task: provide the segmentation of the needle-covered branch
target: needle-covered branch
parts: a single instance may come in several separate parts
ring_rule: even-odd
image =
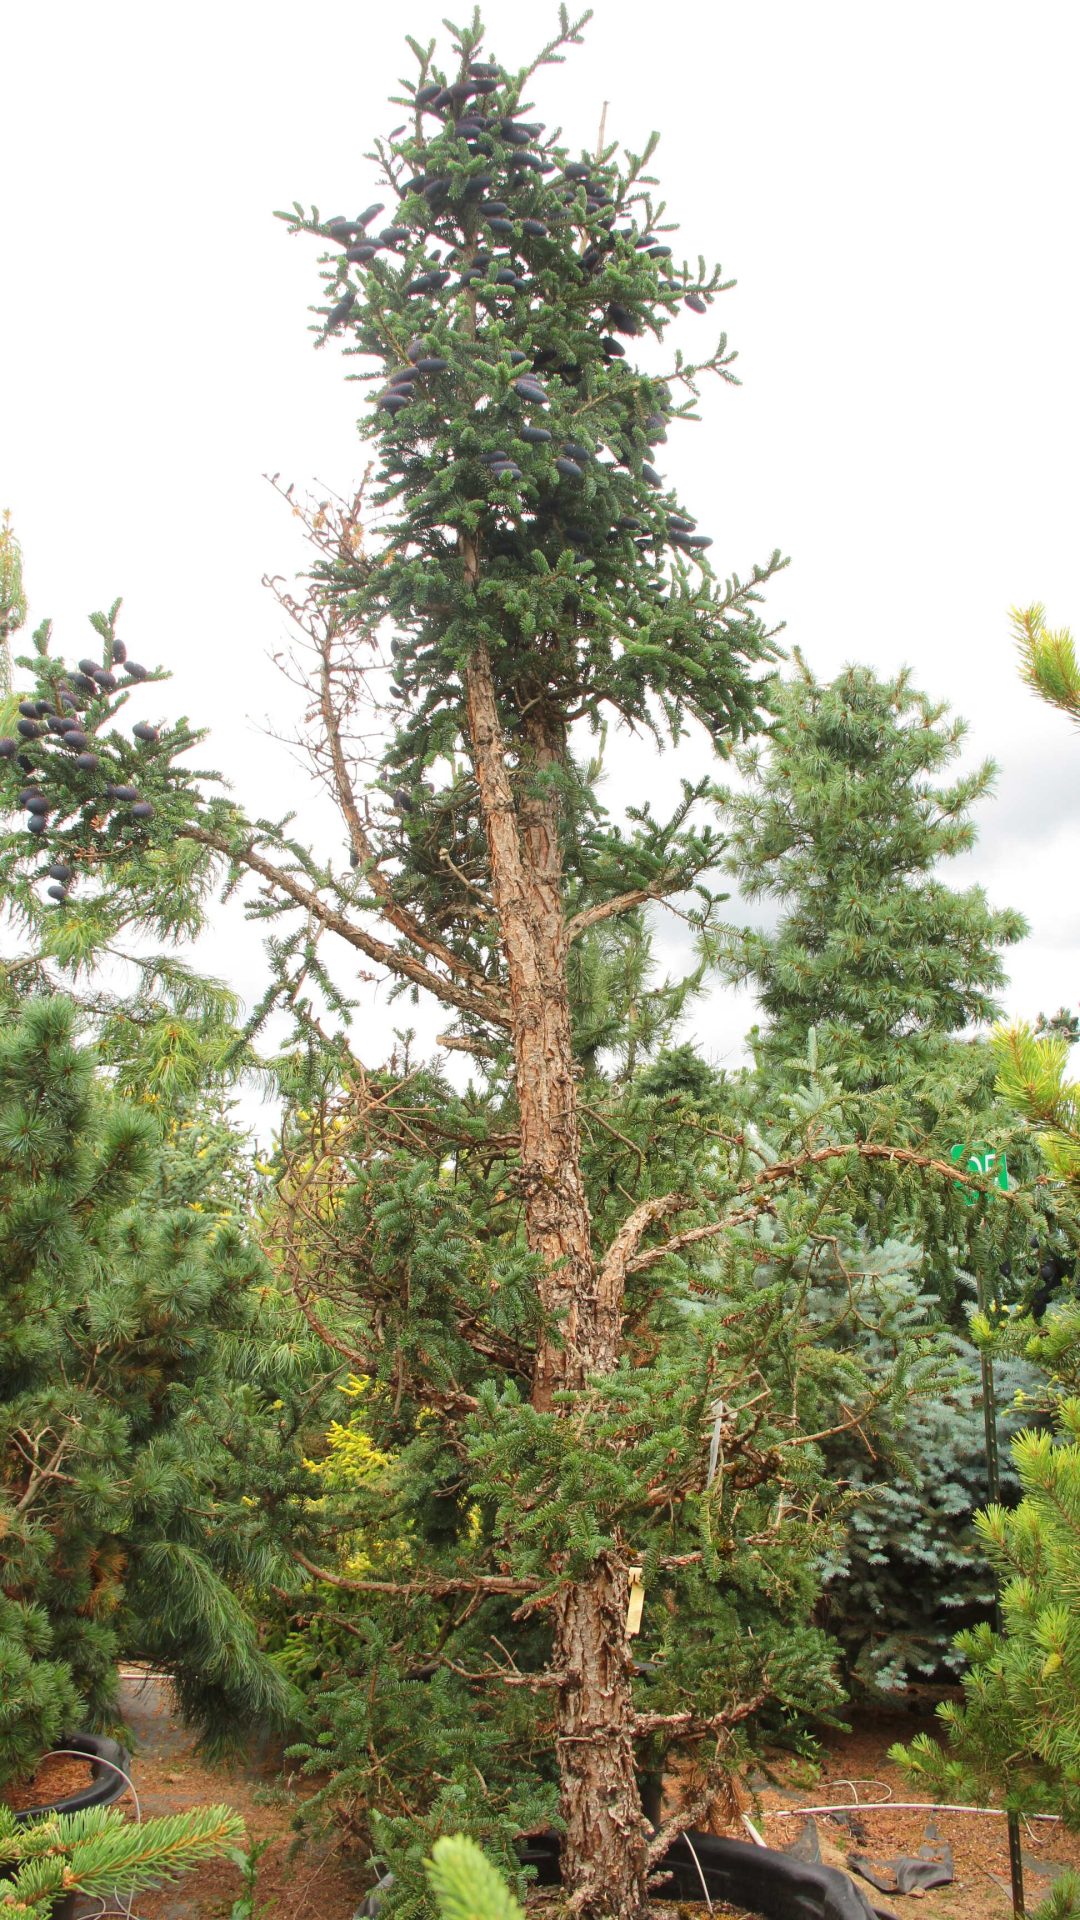
[[[738,1183],[731,1197],[753,1196],[752,1204],[670,1236],[663,1244],[623,1258],[623,1269],[627,1275],[644,1272],[665,1258],[724,1235],[745,1224],[773,1204],[774,1189],[804,1177],[809,1172],[830,1162],[854,1159],[883,1162],[893,1167],[908,1167],[980,1193],[992,1191],[992,1180],[960,1170],[955,1163],[943,1161],[940,1157],[880,1142],[853,1140],[815,1148],[761,1167],[753,1176]],[[670,1194],[641,1208],[642,1221],[627,1222],[638,1240],[652,1221],[684,1208],[709,1204],[706,1196],[696,1199]]]

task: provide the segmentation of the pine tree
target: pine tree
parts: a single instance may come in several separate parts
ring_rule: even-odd
[[[922,1783],[968,1797],[1003,1796],[1018,1811],[1059,1811],[1072,1827],[1080,1827],[1080,1722],[1077,1715],[1077,1677],[1080,1672],[1080,1556],[1080,1401],[1072,1397],[1057,1406],[1059,1435],[1029,1429],[1014,1440],[1013,1454],[1024,1497],[1013,1511],[994,1505],[979,1514],[977,1524],[986,1551],[1002,1580],[1000,1633],[987,1623],[959,1635],[957,1646],[968,1662],[962,1706],[949,1700],[938,1709],[949,1742],[944,1749],[925,1734],[895,1753]]]
[[[1007,1156],[1014,1183],[1039,1171],[1012,1107],[995,1092],[993,1063],[985,1043],[960,1038],[963,1028],[994,1016],[993,992],[1005,982],[1001,951],[1025,932],[1019,914],[991,910],[979,889],[951,890],[940,865],[973,845],[972,807],[992,789],[990,763],[947,785],[944,777],[966,731],[901,674],[887,683],[858,667],[821,686],[801,661],[779,698],[777,724],[768,749],[741,756],[748,789],[723,796],[733,833],[727,861],[749,899],[771,895],[781,909],[774,931],[729,933],[719,951],[722,971],[754,984],[766,1016],[755,1045],[762,1089],[811,1037],[846,1086],[871,1104],[886,1138],[946,1154],[958,1141],[990,1141]],[[928,1345],[951,1355],[967,1376],[943,1395],[906,1402],[871,1451],[850,1433],[833,1448],[834,1469],[862,1494],[831,1572],[835,1585],[828,1616],[845,1643],[855,1682],[889,1687],[957,1665],[951,1643],[957,1627],[990,1609],[992,1576],[970,1523],[988,1493],[976,1353],[966,1330],[979,1285],[1016,1299],[1027,1284],[1033,1258],[1027,1241],[1048,1231],[1027,1205],[971,1212],[959,1234],[936,1189],[926,1186],[895,1208],[869,1165],[858,1226],[872,1247],[890,1233],[909,1246],[918,1288],[898,1274],[879,1324],[848,1323],[846,1332],[871,1374],[889,1353],[895,1313],[917,1313]],[[1016,1360],[1006,1368],[1008,1389],[1032,1391],[1034,1372]],[[825,1292],[817,1311],[843,1318],[843,1284]],[[860,1266],[866,1245],[844,1250],[844,1265]]]
[[[243,1501],[248,1488],[236,1458],[260,1398],[239,1363],[243,1349],[259,1342],[261,1259],[234,1224],[203,1217],[190,1204],[163,1208],[155,1192],[156,1130],[148,1114],[114,1096],[95,1080],[92,1054],[75,1044],[71,1005],[57,1000],[31,1002],[0,1042],[0,1668],[4,1683],[0,1775],[30,1772],[41,1752],[85,1717],[99,1725],[111,1712],[117,1656],[141,1653],[175,1670],[184,1703],[207,1724],[287,1717],[291,1695],[262,1656],[237,1591],[271,1567]],[[273,1389],[262,1396],[264,1436]]]
[[[1013,630],[1020,654],[1022,678],[1048,703],[1056,706],[1075,720],[1080,720],[1080,669],[1071,632],[1066,628],[1048,629],[1045,622],[1045,608],[1036,604],[1024,609],[1014,609],[1012,615]]]
[[[524,1912],[498,1873],[476,1845],[464,1835],[445,1835],[436,1842],[426,1869],[441,1920],[524,1920]]]
[[[1043,1428],[1026,1430],[1013,1441],[1013,1455],[1025,1496],[1012,1513],[995,1504],[978,1516],[979,1531],[1002,1581],[999,1629],[985,1625],[958,1638],[959,1651],[969,1660],[962,1703],[939,1710],[949,1738],[945,1748],[925,1735],[893,1752],[918,1781],[958,1796],[1000,1791],[1015,1810],[1058,1809],[1072,1826],[1080,1825],[1080,1687],[1080,1595],[1076,1575],[1080,1520],[1080,1304],[1075,1291],[1080,1235],[1080,1085],[1067,1077],[1073,1034],[1065,1017],[1033,1029],[1022,1022],[995,1034],[1000,1091],[1026,1119],[1044,1158],[1060,1245],[1041,1277],[1046,1291],[1027,1301],[1032,1315],[1009,1320],[983,1315],[974,1323],[978,1337],[990,1350],[1021,1351],[1047,1371],[1047,1397],[1057,1419],[1057,1436]],[[1040,605],[1012,615],[1025,679],[1048,701],[1075,717],[1080,705],[1074,649],[1068,631],[1048,632]],[[1078,1900],[1075,1883],[1062,1890],[1061,1909]]]
[[[1025,1811],[1059,1810],[1072,1826],[1080,1826],[1080,1690],[1080,1582],[1080,1309],[1075,1284],[1080,1228],[1080,1086],[1067,1078],[1070,1041],[1060,1035],[1039,1035],[1021,1023],[994,1036],[1002,1091],[1024,1113],[1045,1155],[1058,1222],[1070,1252],[1064,1269],[1075,1277],[1039,1324],[1031,1316],[979,1317],[974,1332],[991,1350],[1021,1351],[1047,1373],[1045,1404],[1055,1417],[1056,1433],[1041,1425],[1017,1434],[1011,1450],[1024,1497],[1012,1511],[992,1504],[976,1520],[986,1552],[1002,1580],[1000,1631],[986,1623],[958,1637],[958,1649],[968,1662],[962,1705],[950,1703],[938,1710],[948,1735],[946,1748],[924,1735],[896,1753],[920,1781],[947,1788],[950,1796],[1003,1792],[1009,1805]]]
[[[1000,953],[1027,931],[1019,913],[991,909],[979,887],[957,893],[938,877],[939,864],[970,849],[976,836],[970,810],[990,792],[995,768],[988,762],[944,786],[940,777],[961,749],[965,726],[912,687],[906,672],[885,683],[863,668],[851,668],[824,686],[802,665],[782,691],[767,756],[757,748],[740,758],[750,789],[724,796],[732,836],[727,863],[748,899],[771,896],[782,908],[777,930],[730,935],[719,956],[730,979],[751,982],[767,1019],[758,1045],[765,1062],[799,1055],[812,1026],[823,1052],[853,1089],[902,1081],[911,1089],[921,1074],[938,1070],[954,1036],[995,1016],[994,994],[1006,981]]]
[[[18,884],[18,860],[6,862],[0,900],[12,945],[0,962],[0,1005],[11,1014],[30,996],[63,992],[77,999],[119,1084],[151,1102],[227,1083],[256,1066],[238,1031],[239,1001],[222,983],[197,972],[176,952],[148,954],[144,942],[117,940],[133,921],[130,912],[112,911],[101,897],[84,918],[70,913],[57,925],[55,909],[78,893],[79,867],[66,861],[50,862],[37,887]],[[11,640],[25,625],[28,612],[21,547],[6,511],[0,521],[0,753],[25,787],[36,770],[30,750],[35,735],[51,729],[60,738],[62,721],[70,731],[69,749],[86,749],[84,772],[97,770],[80,717],[98,683],[81,672],[59,692],[51,683],[41,702],[12,690]],[[33,634],[34,653],[17,664],[35,671],[48,659],[51,625],[45,621]],[[116,975],[127,970],[138,986],[134,993],[116,989]],[[93,621],[98,647],[109,620],[99,614]],[[96,964],[101,955],[108,954],[108,981]],[[118,664],[125,651],[119,643],[115,663],[109,646],[109,665]],[[183,908],[174,919],[173,932],[183,925]],[[133,664],[130,672],[142,677],[146,670]]]
[[[26,616],[26,599],[23,585],[21,548],[12,526],[10,514],[6,509],[0,519],[0,695],[7,701],[11,688],[11,669],[10,638],[24,623]]]

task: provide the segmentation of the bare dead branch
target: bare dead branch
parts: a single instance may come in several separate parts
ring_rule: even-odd
[[[340,718],[335,704],[329,657],[335,631],[331,628],[320,650],[320,710],[331,761],[333,789],[348,827],[351,845],[364,870],[365,878],[378,899],[383,916],[400,934],[435,960],[451,974],[461,976],[475,991],[486,992],[488,987],[483,975],[470,963],[461,960],[447,947],[427,934],[417,918],[395,899],[392,888],[378,865],[373,847],[359,812],[342,744]]]
[[[479,1058],[493,1059],[497,1057],[497,1049],[489,1042],[477,1036],[459,1035],[444,1033],[436,1036],[436,1044],[447,1049],[467,1052]]]
[[[285,869],[270,862],[250,845],[237,848],[222,834],[192,825],[181,828],[181,836],[206,846],[266,880],[268,884],[305,909],[319,924],[379,965],[432,993],[437,999],[500,1027],[509,1026],[509,1015],[497,988],[483,995],[446,978],[425,966],[417,957],[376,938],[354,923]]]

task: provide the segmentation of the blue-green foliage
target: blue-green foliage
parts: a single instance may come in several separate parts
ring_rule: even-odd
[[[807,1305],[812,1322],[845,1342],[870,1381],[889,1377],[900,1342],[912,1338],[955,1375],[946,1392],[938,1386],[884,1407],[871,1434],[852,1429],[830,1441],[827,1451],[832,1468],[854,1498],[841,1546],[826,1558],[826,1623],[844,1650],[846,1667],[856,1687],[885,1692],[916,1679],[941,1679],[959,1672],[963,1662],[952,1641],[957,1628],[988,1613],[993,1603],[993,1576],[971,1520],[987,1494],[986,1447],[978,1350],[964,1336],[941,1324],[937,1299],[920,1285],[921,1249],[890,1244],[884,1250],[892,1270],[881,1260],[863,1308],[838,1320],[836,1288],[812,1288]],[[1005,1359],[996,1369],[1003,1492],[1011,1496],[1017,1483],[1008,1461],[1008,1439],[1026,1420],[1013,1398],[1033,1391],[1040,1376],[1024,1361]],[[872,1267],[875,1261],[846,1250],[845,1266]]]

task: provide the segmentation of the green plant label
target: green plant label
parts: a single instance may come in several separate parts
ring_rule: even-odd
[[[956,1143],[950,1150],[950,1159],[954,1164],[963,1161],[967,1171],[987,1177],[993,1176],[993,1185],[1002,1191],[1009,1191],[1009,1182],[1006,1156],[980,1142],[967,1147],[965,1143]],[[974,1205],[981,1195],[960,1183],[955,1183],[958,1191],[963,1191],[966,1205]]]

